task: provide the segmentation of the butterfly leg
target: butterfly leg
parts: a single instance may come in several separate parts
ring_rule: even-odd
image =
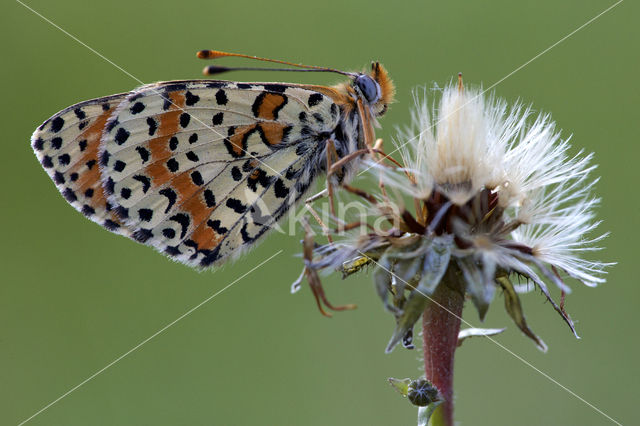
[[[335,217],[335,205],[333,193],[333,186],[330,179],[330,175],[329,171],[332,170],[332,166],[334,163],[334,157],[337,162],[338,156],[337,152],[335,148],[335,143],[331,138],[327,142],[327,147],[326,151],[327,159],[327,164],[326,168],[327,172],[327,188],[331,214]]]
[[[302,223],[305,230],[305,236],[303,240],[303,252],[305,265],[304,274],[306,277],[317,304],[319,311],[325,316],[332,317],[329,313],[324,310],[323,305],[331,310],[336,311],[355,309],[356,306],[352,304],[337,306],[332,305],[328,300],[325,293],[319,276],[316,269],[313,266],[313,257],[315,246],[315,244],[312,231],[307,221],[303,219]]]
[[[325,189],[314,195],[310,197],[305,200],[305,207],[317,223],[322,227],[323,233],[332,244],[333,240],[330,234],[330,230],[328,226],[324,222],[321,218],[319,213],[312,206],[313,202],[328,195],[328,191],[326,187]]]

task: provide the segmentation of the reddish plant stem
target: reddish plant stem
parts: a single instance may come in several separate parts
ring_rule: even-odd
[[[425,372],[427,379],[438,388],[445,400],[435,411],[430,421],[430,425],[447,426],[453,426],[453,388],[454,356],[457,345],[464,299],[464,290],[457,279],[451,274],[447,274],[432,296],[423,313],[423,341]]]

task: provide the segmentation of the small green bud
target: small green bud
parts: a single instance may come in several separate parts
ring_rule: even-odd
[[[407,397],[412,404],[423,407],[442,399],[437,388],[432,383],[425,379],[418,379],[409,383]]]

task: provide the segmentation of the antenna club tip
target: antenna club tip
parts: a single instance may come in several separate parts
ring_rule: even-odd
[[[214,50],[201,50],[197,52],[197,57],[201,59],[214,59],[219,57],[228,56],[234,56],[234,55]]]

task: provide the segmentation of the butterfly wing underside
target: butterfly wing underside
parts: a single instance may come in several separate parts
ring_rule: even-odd
[[[82,102],[61,111],[42,124],[32,135],[32,146],[39,161],[67,202],[90,219],[113,232],[130,235],[129,230],[124,227],[112,208],[108,203],[101,184],[99,161],[99,145],[106,122],[119,104],[126,98],[127,93]]]
[[[69,108],[48,120],[33,136],[33,143],[39,158],[67,200],[91,219],[110,229],[134,238],[190,265],[203,267],[217,264],[248,247],[272,227],[307,190],[315,177],[315,168],[310,166],[324,147],[323,143],[339,122],[339,109],[330,97],[315,91],[285,84],[248,84],[205,80],[160,83],[144,86],[128,94],[85,102]],[[87,168],[86,161],[97,161],[97,165],[83,181],[79,176],[74,182],[83,182],[69,186],[74,165]],[[94,189],[88,209],[84,207],[84,189],[90,187]],[[66,154],[72,158],[67,165],[58,158]],[[79,152],[80,142],[86,139],[85,149]],[[61,119],[65,125],[58,129]],[[88,122],[80,129],[83,120]]]

